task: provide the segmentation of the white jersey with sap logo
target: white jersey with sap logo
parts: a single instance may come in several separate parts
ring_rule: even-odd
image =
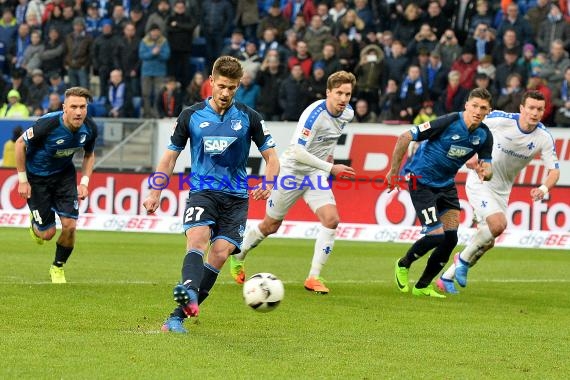
[[[333,155],[338,139],[342,135],[344,127],[353,119],[354,111],[348,104],[344,111],[338,116],[334,116],[327,111],[326,104],[326,100],[320,100],[313,103],[305,109],[300,118],[295,131],[291,140],[290,145],[281,156],[280,161],[281,167],[295,174],[309,174],[320,170],[298,162],[295,158],[293,150],[295,146],[300,146],[309,153],[324,161],[331,155]]]
[[[491,180],[484,183],[487,187],[498,194],[508,197],[515,179],[520,172],[538,153],[547,169],[559,169],[559,164],[553,138],[542,123],[538,124],[537,128],[530,132],[525,132],[520,129],[519,122],[520,113],[507,113],[500,111],[494,111],[485,118],[484,122],[492,132],[494,143],[492,154],[492,166],[493,176]],[[470,171],[467,180],[467,185],[481,182],[474,171]]]

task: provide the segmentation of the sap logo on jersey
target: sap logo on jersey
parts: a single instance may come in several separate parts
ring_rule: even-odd
[[[463,147],[464,146],[451,145],[451,146],[447,154],[447,156],[452,158],[455,157],[460,158],[458,157],[463,157],[470,153],[472,150],[471,148]]]
[[[237,138],[235,137],[218,136],[214,137],[204,137],[204,152],[214,155],[223,153]]]

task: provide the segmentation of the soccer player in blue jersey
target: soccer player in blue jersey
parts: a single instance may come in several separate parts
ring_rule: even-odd
[[[60,217],[62,229],[56,244],[55,258],[49,272],[53,283],[66,283],[63,267],[74,249],[76,225],[78,215],[78,199],[85,199],[88,195],[88,186],[95,160],[94,147],[97,134],[97,127],[94,121],[87,116],[87,106],[92,97],[88,90],[80,87],[73,87],[66,90],[63,111],[47,114],[36,121],[33,126],[26,130],[16,142],[16,166],[19,180],[18,191],[21,197],[26,198],[31,212],[30,217],[31,221],[30,232],[33,239],[39,244],[52,239],[56,233],[55,212]],[[72,161],[73,155],[80,150],[85,151],[81,169],[82,177],[78,187],[75,167]]]
[[[413,244],[404,257],[395,262],[395,280],[399,290],[403,292],[409,292],[408,270],[413,263],[434,248],[423,273],[412,290],[412,295],[445,298],[445,296],[435,291],[431,283],[446,264],[458,240],[457,229],[459,224],[460,206],[455,183],[455,177],[459,169],[476,153],[480,161],[477,172],[480,179],[487,181],[492,178],[491,158],[493,139],[490,130],[481,122],[491,110],[491,95],[486,89],[476,88],[470,92],[463,112],[452,113],[413,127],[399,136],[393,153],[391,167],[387,177],[390,183],[390,190],[395,188],[401,163],[410,141],[424,141],[403,168],[409,179],[409,190],[413,205],[423,227],[422,231],[425,235]]]
[[[209,80],[212,86],[212,97],[183,110],[178,118],[171,138],[171,142],[159,163],[156,171],[171,175],[178,157],[189,140],[191,156],[191,188],[183,218],[183,222],[186,238],[186,253],[182,266],[182,282],[173,288],[174,299],[178,305],[161,328],[165,332],[186,333],[183,323],[187,317],[198,316],[199,304],[205,300],[214,284],[220,270],[229,256],[240,251],[248,213],[248,189],[243,180],[247,177],[246,168],[251,142],[255,143],[266,163],[265,174],[268,180],[267,186],[261,186],[251,191],[252,199],[267,199],[276,177],[279,173],[279,164],[274,141],[259,114],[247,106],[233,100],[243,74],[242,66],[236,58],[223,56],[215,60]],[[152,189],[143,204],[149,214],[159,208],[161,189]],[[206,264],[202,258],[209,246]]]

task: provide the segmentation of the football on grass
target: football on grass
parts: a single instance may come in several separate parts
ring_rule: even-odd
[[[268,312],[274,310],[281,302],[284,296],[284,287],[282,281],[280,280],[274,275],[270,273],[257,273],[249,278],[244,284],[243,289],[243,296],[246,304],[253,309],[260,312]]]

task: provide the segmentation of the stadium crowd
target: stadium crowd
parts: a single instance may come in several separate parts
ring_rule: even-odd
[[[89,87],[96,96],[95,116],[118,117],[176,117],[184,107],[206,98],[211,92],[207,78],[213,62],[219,55],[232,55],[241,61],[246,72],[235,98],[258,110],[266,120],[296,121],[307,105],[326,96],[327,75],[339,70],[352,71],[358,78],[352,101],[356,122],[421,123],[450,112],[463,110],[466,94],[475,87],[487,88],[493,95],[494,107],[517,113],[524,89],[535,89],[544,94],[547,106],[543,121],[548,126],[570,127],[570,9],[566,0],[428,0],[413,1],[391,0],[78,0],[2,0],[0,4],[2,16],[0,20],[0,118],[39,115],[60,109],[64,89],[74,86]]]

